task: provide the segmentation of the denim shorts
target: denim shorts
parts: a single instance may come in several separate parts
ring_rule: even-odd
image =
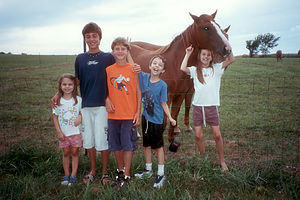
[[[108,119],[108,142],[109,150],[112,151],[121,151],[119,150],[126,151],[132,151],[136,149],[137,147],[136,142],[137,138],[138,140],[136,127],[133,124],[133,120],[122,120]]]

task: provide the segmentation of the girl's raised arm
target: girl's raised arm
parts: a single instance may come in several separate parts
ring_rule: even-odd
[[[222,66],[222,68],[226,68],[225,69],[231,64],[235,61],[235,59],[232,52],[231,53],[226,59],[223,63]]]
[[[190,75],[190,72],[187,66],[188,62],[188,60],[193,51],[193,47],[192,46],[188,46],[190,47],[186,48],[186,53],[181,65],[180,70],[184,72],[189,75]]]

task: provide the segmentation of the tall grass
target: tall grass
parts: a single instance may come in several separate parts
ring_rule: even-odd
[[[1,149],[0,164],[0,199],[299,199],[300,184],[299,173],[300,166],[299,153],[299,130],[300,58],[294,58],[285,59],[278,63],[272,58],[239,58],[226,71],[222,79],[220,112],[221,128],[225,146],[225,158],[230,169],[229,173],[223,174],[216,164],[217,158],[216,147],[209,127],[204,128],[206,144],[206,154],[199,156],[195,144],[193,134],[184,132],[183,117],[184,110],[182,106],[178,122],[183,132],[175,138],[183,144],[176,154],[167,151],[168,145],[165,132],[166,169],[167,181],[163,188],[159,190],[153,188],[155,177],[145,180],[133,179],[127,187],[120,190],[112,185],[102,186],[100,182],[100,173],[92,184],[84,185],[80,179],[89,171],[89,160],[81,149],[78,177],[79,183],[71,187],[64,187],[60,185],[60,180],[63,174],[61,159],[61,152],[57,147],[57,140],[51,117],[50,99],[56,91],[58,77],[63,73],[73,73],[74,69],[72,64],[68,65],[29,70],[15,71],[1,71],[0,76],[1,89],[0,94],[0,145]],[[132,165],[132,174],[144,169],[144,158],[140,140],[138,140],[139,148],[135,152]],[[111,154],[109,168],[112,177],[116,168],[115,159]],[[101,168],[101,159],[97,157],[97,166],[99,174]],[[154,172],[157,172],[157,161],[155,157],[153,161]],[[15,68],[13,64],[5,69]]]

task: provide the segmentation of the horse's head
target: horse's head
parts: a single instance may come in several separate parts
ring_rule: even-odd
[[[207,15],[205,14],[198,17],[190,13],[190,15],[194,21],[194,22],[189,28],[187,36],[187,40],[193,45],[195,49],[203,49],[203,48],[212,50],[217,57],[216,60],[220,61],[221,60],[222,60],[231,53],[231,49],[229,44],[227,32],[228,31],[230,26],[227,28],[223,30],[220,27],[215,21],[214,19],[216,15],[217,11],[211,15]]]

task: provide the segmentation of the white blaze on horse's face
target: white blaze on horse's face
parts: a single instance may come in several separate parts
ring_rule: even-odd
[[[230,47],[230,45],[228,40],[224,35],[222,31],[218,25],[213,21],[211,21],[211,23],[214,27],[216,29],[217,33],[220,37],[224,43],[227,48],[231,48]],[[230,49],[226,49],[228,50]]]

